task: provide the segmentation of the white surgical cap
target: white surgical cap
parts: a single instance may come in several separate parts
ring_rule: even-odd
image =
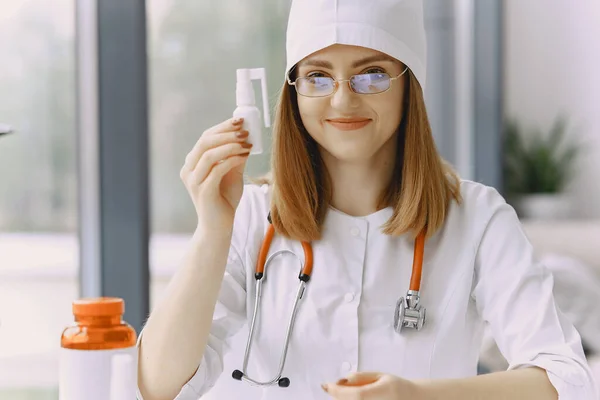
[[[400,61],[409,67],[424,90],[426,78],[426,40],[423,13],[423,0],[293,0],[288,22],[286,44],[287,57],[286,76],[294,65],[310,54],[337,43],[365,47],[382,52]]]

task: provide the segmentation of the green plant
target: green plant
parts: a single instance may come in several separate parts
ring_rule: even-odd
[[[504,155],[503,159],[504,185],[508,195],[518,195],[538,193],[557,193],[563,190],[567,182],[571,178],[575,160],[581,149],[579,145],[571,140],[565,140],[565,135],[567,131],[567,122],[565,117],[558,117],[548,132],[544,133],[538,129],[526,133],[516,121],[512,120],[506,124],[504,135]]]

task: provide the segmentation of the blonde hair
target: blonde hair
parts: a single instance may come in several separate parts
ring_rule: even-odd
[[[393,206],[393,215],[383,226],[383,233],[390,235],[401,235],[408,232],[415,236],[426,227],[428,238],[443,226],[451,200],[461,203],[460,180],[452,167],[442,159],[435,146],[420,84],[409,69],[404,96],[404,114],[398,130],[398,155],[392,179],[387,189],[380,195],[378,208]],[[332,197],[332,185],[315,140],[306,131],[300,117],[295,89],[285,82],[278,101],[273,129],[271,172],[254,182],[272,185],[271,198],[271,220],[277,233],[295,240],[312,241],[320,239],[322,225]]]

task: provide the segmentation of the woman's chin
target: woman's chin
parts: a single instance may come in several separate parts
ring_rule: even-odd
[[[327,153],[336,160],[342,162],[347,163],[362,162],[369,159],[371,156],[371,152],[369,146],[365,146],[365,144],[353,143],[338,143],[335,145],[331,145],[324,148]]]

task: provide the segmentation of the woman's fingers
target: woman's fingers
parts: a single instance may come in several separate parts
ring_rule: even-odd
[[[331,396],[336,399],[343,400],[368,399],[375,399],[380,397],[371,397],[369,396],[379,394],[382,389],[380,383],[381,373],[371,372],[357,372],[349,375],[344,379],[340,379],[339,382],[322,385],[323,389]]]
[[[241,131],[243,120],[239,119],[238,120],[230,119],[210,128],[203,133],[190,152],[186,157],[182,172],[191,171],[195,168],[198,161],[204,152],[211,148],[227,143],[245,141],[248,136],[248,131]]]
[[[207,136],[233,130],[238,130],[242,127],[243,123],[243,118],[231,118],[224,121],[206,130],[203,134]]]
[[[186,158],[184,169],[188,171],[194,170],[203,154],[209,150],[231,143],[245,143],[248,137],[248,132],[243,130],[238,131],[227,132],[216,135],[207,136],[199,141],[197,146],[190,152]]]
[[[372,383],[378,380],[383,374],[376,372],[356,372],[354,373],[350,373],[345,379],[341,379],[338,383],[343,385],[350,386],[361,386]]]
[[[220,183],[224,176],[234,168],[242,164],[248,159],[249,153],[244,154],[232,156],[218,163],[213,167],[204,181],[205,184],[209,187],[218,187]]]
[[[195,168],[192,172],[190,177],[190,181],[195,184],[201,184],[206,178],[217,163],[223,163],[232,156],[245,155],[249,154],[252,145],[248,143],[229,143],[216,147],[212,148],[203,153]]]

